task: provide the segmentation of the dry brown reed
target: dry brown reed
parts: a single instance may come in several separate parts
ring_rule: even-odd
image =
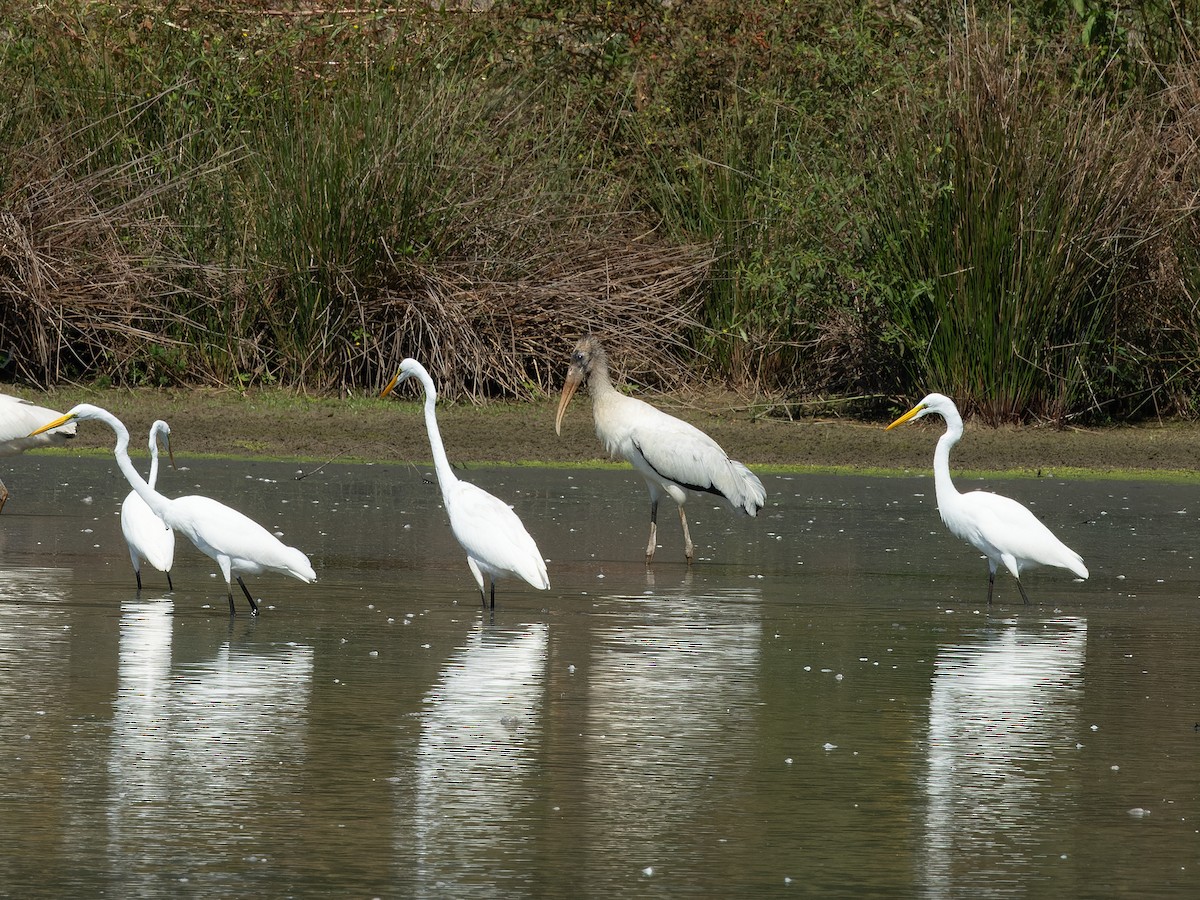
[[[294,374],[314,371],[274,338],[282,311],[262,285],[240,283],[243,275],[209,266],[202,271],[169,260],[171,222],[152,211],[153,190],[138,191],[131,172],[39,172],[32,160],[56,158],[48,148],[40,148],[24,170],[14,171],[0,200],[0,344],[11,376],[42,387],[74,378],[132,384],[154,378],[234,384],[283,383],[297,388],[369,392],[407,356],[418,356],[437,376],[441,392],[449,399],[526,398],[558,390],[569,347],[585,332],[600,334],[626,368],[623,377],[647,385],[674,387],[685,378],[697,325],[694,314],[713,258],[710,245],[670,246],[646,236],[585,231],[547,246],[508,277],[481,261],[440,260],[406,268],[389,286],[343,298],[347,312],[334,327],[324,329],[307,352],[322,357],[322,385]],[[148,371],[164,357],[181,359],[176,372]],[[186,304],[176,298],[184,282],[190,285]]]
[[[360,356],[368,372],[391,372],[405,355],[417,355],[438,378],[439,388],[447,396],[478,400],[499,396],[527,398],[559,389],[570,348],[584,332],[595,333],[613,349],[613,355],[625,369],[620,376],[645,385],[676,386],[687,376],[691,339],[698,327],[694,314],[713,257],[710,246],[662,246],[648,242],[581,239],[545,255],[517,281],[493,280],[473,274],[468,265],[431,267],[420,270],[418,291],[380,296],[374,317],[376,337]]]
[[[138,191],[136,164],[89,173],[74,172],[68,166],[48,171],[44,162],[60,159],[54,140],[48,137],[24,153],[9,156],[10,168],[0,196],[0,347],[7,353],[7,366],[16,377],[45,388],[71,373],[88,372],[94,376],[124,370],[150,346],[173,342],[165,328],[174,317],[160,300],[173,290],[165,267],[161,238],[166,223],[147,213],[155,189]]]

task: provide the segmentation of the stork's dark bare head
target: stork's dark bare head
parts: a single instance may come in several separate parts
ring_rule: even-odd
[[[594,335],[586,335],[576,345],[572,352],[568,371],[556,417],[556,433],[561,433],[561,424],[567,407],[572,397],[581,384],[588,382],[595,377],[607,378],[607,358],[600,342]]]

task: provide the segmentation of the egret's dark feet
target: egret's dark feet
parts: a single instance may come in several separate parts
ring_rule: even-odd
[[[168,582],[169,591],[173,591],[173,584],[169,570],[166,575]]]
[[[1030,601],[1026,592],[1022,584],[1018,578],[1017,580],[1017,584],[1025,605],[1029,605]]]
[[[143,587],[140,572],[141,571],[135,570],[135,573],[137,585],[137,591],[140,593]]]
[[[259,609],[258,605],[246,587],[241,576],[237,576],[237,580],[252,610],[251,615],[256,617],[259,613]]]

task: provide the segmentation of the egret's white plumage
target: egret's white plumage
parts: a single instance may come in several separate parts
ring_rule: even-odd
[[[888,426],[888,430],[906,422],[931,414],[942,415],[948,428],[937,443],[934,460],[935,490],[941,518],[951,532],[980,550],[989,560],[988,604],[991,603],[997,566],[1001,564],[1013,575],[1025,603],[1030,601],[1020,580],[1021,571],[1038,566],[1053,566],[1067,569],[1084,580],[1090,575],[1081,557],[1062,542],[1026,507],[1013,499],[985,491],[959,492],[952,482],[949,466],[949,452],[963,435],[963,421],[953,401],[944,395],[934,392]]]
[[[56,411],[34,405],[30,402],[11,395],[0,394],[0,457],[14,455],[36,447],[58,445],[75,436],[75,425],[71,424],[34,436],[30,434],[37,429],[62,415]],[[10,495],[7,489],[0,480],[0,511]]]
[[[121,421],[103,408],[81,403],[38,431],[45,431],[73,420],[97,420],[108,424],[117,437],[114,453],[119,467],[134,490],[164,523],[185,536],[201,551],[216,561],[227,584],[231,616],[235,611],[231,581],[235,576],[255,615],[258,611],[258,605],[245,586],[242,576],[271,571],[292,576],[307,583],[315,581],[316,575],[306,555],[297,548],[287,546],[260,525],[245,515],[208,497],[197,495],[169,499],[155,490],[137,473],[128,455],[129,433]]]
[[[754,516],[764,504],[766,495],[762,482],[743,463],[730,459],[718,444],[699,429],[640,400],[622,394],[612,385],[603,348],[594,336],[582,338],[573,351],[556,418],[556,430],[559,434],[567,406],[579,386],[586,381],[591,396],[596,433],[610,455],[628,460],[644,477],[651,496],[650,535],[645,556],[649,564],[656,550],[656,523],[659,498],[666,492],[677,504],[685,540],[685,554],[690,565],[694,552],[683,507],[688,489],[720,495],[735,509]]]
[[[489,598],[485,594],[485,575],[490,583],[490,606],[494,608],[495,581],[500,577],[514,576],[524,580],[536,589],[543,590],[550,588],[544,558],[518,516],[507,504],[479,487],[457,478],[451,468],[438,427],[435,410],[437,394],[432,378],[424,367],[414,359],[406,358],[401,364],[399,371],[379,396],[385,397],[401,382],[414,377],[423,385],[425,393],[424,415],[438,481],[453,534],[467,554],[468,565],[476,580],[485,604]]]
[[[154,513],[135,490],[126,495],[121,508],[121,526],[136,577],[138,590],[143,589],[140,571],[142,559],[148,562],[153,566],[167,575],[169,589],[173,590],[171,574],[175,549],[175,532]],[[159,442],[160,436],[170,455],[170,427],[164,420],[156,420],[151,426],[148,443],[151,454],[151,464],[147,482],[150,488],[156,488],[159,464]]]

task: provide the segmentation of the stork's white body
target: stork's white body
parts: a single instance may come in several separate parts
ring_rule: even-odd
[[[713,439],[693,425],[659,410],[644,401],[621,394],[614,388],[608,391],[592,387],[593,411],[596,433],[609,455],[626,460],[644,477],[652,496],[665,492],[681,507],[687,500],[687,489],[720,495],[736,510],[754,516],[765,502],[765,490],[760,480],[742,463],[730,459]]]
[[[76,427],[73,422],[41,434],[31,436],[34,431],[59,418],[61,413],[37,405],[12,395],[0,394],[0,457],[15,455],[38,447],[60,445],[75,436]],[[0,480],[0,511],[8,498],[10,493]]]
[[[621,394],[610,382],[604,351],[597,339],[588,335],[576,345],[558,409],[555,430],[559,429],[568,404],[580,384],[586,382],[592,398],[595,432],[610,455],[629,461],[645,479],[651,497],[650,532],[645,557],[649,564],[656,549],[658,502],[664,492],[678,504],[687,561],[691,563],[695,554],[684,510],[689,490],[721,495],[734,510],[753,516],[763,507],[766,494],[761,480],[742,463],[729,458],[722,448],[703,431],[638,399]]]

